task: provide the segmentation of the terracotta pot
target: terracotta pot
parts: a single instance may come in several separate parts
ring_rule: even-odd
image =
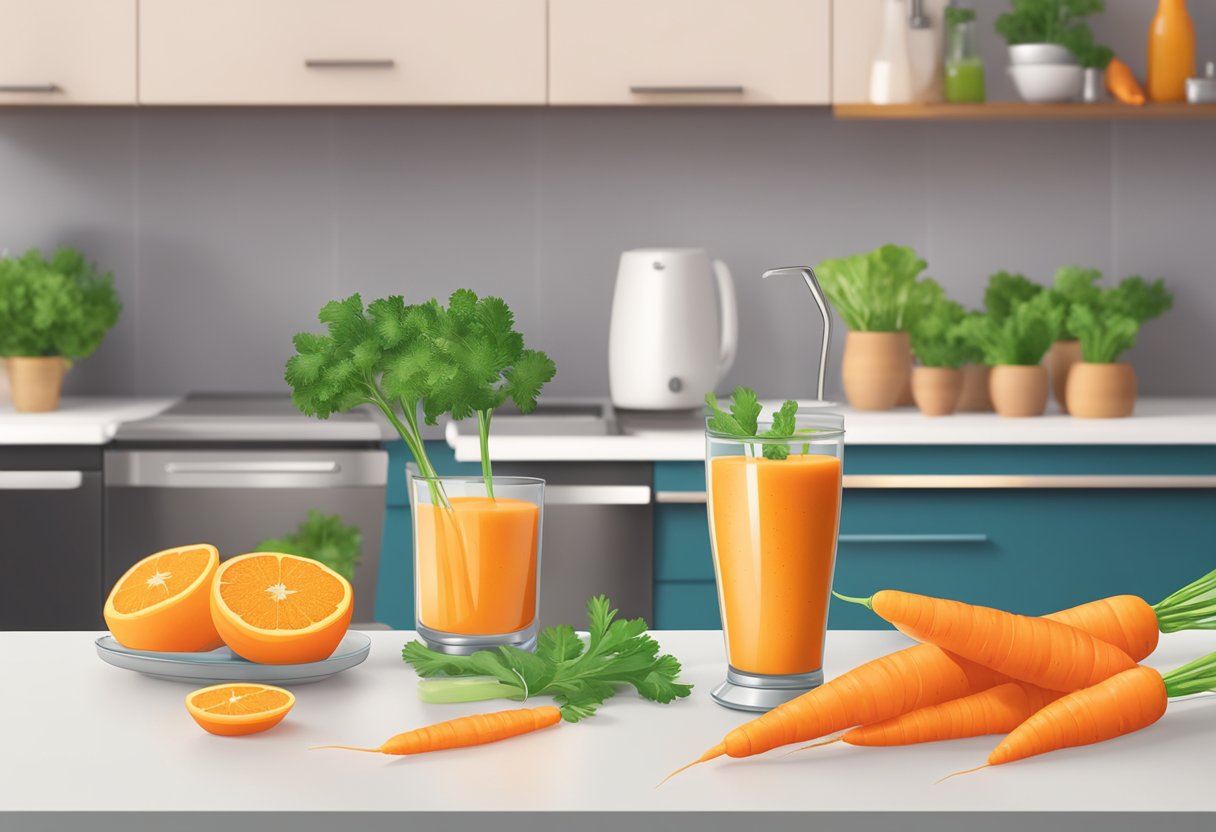
[[[1043,363],[1047,368],[1050,376],[1052,395],[1063,411],[1068,412],[1066,390],[1069,373],[1072,366],[1082,361],[1082,355],[1079,340],[1062,340],[1054,343],[1045,356]]]
[[[842,369],[842,380],[845,393],[850,404],[859,410],[886,410],[895,406],[909,381],[911,370],[909,337],[907,333],[849,332],[846,338]]]
[[[11,357],[6,359],[14,408],[20,412],[47,412],[57,410],[63,381],[68,368],[67,360],[57,357]]]
[[[992,368],[990,379],[990,394],[995,410],[999,415],[1007,417],[1029,417],[1042,415],[1047,403],[1049,390],[1047,369],[1041,365],[1000,365]]]
[[[896,403],[896,406],[912,406],[916,404],[912,383],[912,374],[915,368],[914,363],[914,356],[910,350],[909,355],[909,365],[910,369],[908,381],[901,393],[899,398]]]
[[[957,408],[957,412],[990,412],[994,409],[989,391],[991,368],[986,365],[976,364],[968,364],[961,367],[962,387]]]
[[[1132,414],[1137,396],[1137,382],[1134,370],[1129,363],[1092,363],[1080,362],[1073,366],[1068,378],[1067,395],[1071,415],[1080,418],[1123,418]]]
[[[911,385],[915,403],[925,416],[940,416],[954,413],[961,393],[963,381],[962,373],[959,369],[917,366],[912,371]]]

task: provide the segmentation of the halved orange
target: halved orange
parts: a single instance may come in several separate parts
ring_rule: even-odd
[[[208,609],[211,584],[219,565],[219,556],[215,547],[207,544],[194,544],[161,551],[144,558],[129,569],[114,586],[106,601],[103,614],[112,636],[125,647],[142,650],[181,652],[209,651],[223,644]]]
[[[280,553],[252,553],[233,558],[221,564],[212,586],[211,597],[211,615],[220,636],[233,652],[250,661],[268,664],[291,664],[318,661],[329,657],[341,641],[349,625],[353,609],[353,591],[348,581],[333,570],[311,559]]]
[[[290,691],[272,686],[250,683],[227,683],[203,688],[188,694],[185,701],[188,712],[197,723],[208,732],[224,736],[244,735],[264,731],[278,724],[293,707],[296,698]]]

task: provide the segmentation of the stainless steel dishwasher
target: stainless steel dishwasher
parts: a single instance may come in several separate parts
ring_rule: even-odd
[[[309,508],[338,515],[361,530],[362,546],[354,581],[356,622],[373,622],[385,498],[387,455],[381,448],[379,425],[364,413],[343,414],[325,422],[308,419],[294,410],[287,396],[194,395],[156,417],[122,426],[104,457],[104,501],[105,537],[103,583],[108,588],[137,560],[160,549],[199,542],[214,544],[224,558],[248,552],[263,539],[289,534],[305,519]]]

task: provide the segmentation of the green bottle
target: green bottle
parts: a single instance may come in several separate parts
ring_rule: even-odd
[[[945,100],[952,103],[983,103],[986,99],[984,65],[977,52],[975,45],[975,28],[976,14],[973,9],[950,6],[945,9],[945,17],[947,28],[944,92]]]

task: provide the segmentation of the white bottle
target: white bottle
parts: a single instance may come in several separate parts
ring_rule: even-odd
[[[909,22],[908,11],[904,0],[883,0],[883,27],[878,49],[871,68],[869,101],[873,104],[887,104],[910,103],[913,99],[913,93],[908,38]]]

